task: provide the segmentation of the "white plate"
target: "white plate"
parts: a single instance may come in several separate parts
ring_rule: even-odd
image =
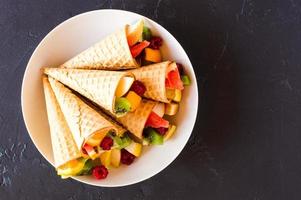
[[[164,59],[174,60],[183,64],[187,73],[192,81],[191,86],[185,88],[179,112],[174,122],[178,127],[174,136],[162,146],[153,146],[144,149],[141,157],[137,159],[131,166],[123,166],[117,169],[110,170],[109,176],[104,180],[97,180],[92,177],[75,177],[74,179],[91,185],[111,187],[130,185],[145,180],[158,173],[168,166],[179,154],[187,142],[193,129],[197,114],[198,106],[198,94],[196,78],[192,65],[187,55],[181,46],[173,36],[165,29],[157,23],[147,18],[135,13],[118,10],[98,10],[81,14],[71,18],[62,23],[52,30],[39,44],[32,55],[28,63],[23,80],[21,99],[23,116],[28,131],[33,142],[42,155],[53,165],[53,159],[49,129],[46,112],[41,77],[41,67],[58,65],[90,46],[112,32],[126,24],[132,23],[143,17],[148,27],[150,27],[153,33],[162,37],[164,42],[162,49]]]

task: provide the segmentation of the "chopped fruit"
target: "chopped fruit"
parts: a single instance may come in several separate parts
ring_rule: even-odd
[[[167,75],[167,77],[165,83],[166,87],[172,89],[177,89],[182,90],[184,89],[182,81],[180,77],[180,75],[178,69],[176,68],[175,70],[171,70]]]
[[[116,143],[118,149],[121,149],[126,147],[133,141],[129,138],[130,137],[126,135],[121,138],[119,137],[113,137],[114,143]]]
[[[148,138],[143,138],[142,143],[143,146],[147,146],[150,145],[150,139]]]
[[[145,40],[131,47],[130,50],[133,58],[136,58],[145,48],[149,46],[150,42],[149,42]]]
[[[134,78],[132,77],[128,77],[126,76],[122,78],[119,82],[116,90],[115,95],[117,98],[120,97],[121,97],[128,92],[132,85],[134,81]]]
[[[125,148],[126,150],[137,157],[139,157],[141,153],[142,149],[142,145],[138,143],[134,142],[133,141],[130,145]]]
[[[176,65],[181,76],[182,75],[184,74],[184,69],[182,65],[183,64],[176,63]]]
[[[141,81],[135,80],[130,89],[131,90],[133,91],[140,96],[143,96],[144,92],[145,94],[146,88],[145,86]]]
[[[148,128],[148,132],[147,136],[148,135],[147,137],[150,139],[150,143],[156,145],[162,145],[163,143],[163,136],[153,129],[151,127],[149,130]]]
[[[59,176],[60,175],[65,178],[67,178],[71,176],[77,175],[83,168],[86,160],[82,159],[77,159],[79,160],[74,160],[70,161],[67,163],[57,168],[57,172]]]
[[[165,114],[168,115],[172,116],[176,114],[177,113],[179,108],[179,104],[177,103],[168,103],[170,104],[165,104]]]
[[[121,153],[120,149],[112,149],[111,156],[111,162],[112,166],[117,167],[119,167],[120,163],[121,155]]]
[[[113,139],[111,137],[107,136],[106,137],[105,136],[101,142],[100,146],[101,146],[103,150],[110,150],[113,145]]]
[[[132,164],[136,157],[132,154],[127,151],[128,150],[122,149],[121,150],[121,163],[128,165],[131,165]]]
[[[145,48],[145,60],[157,63],[162,61],[161,55],[160,50],[153,49],[149,48]]]
[[[158,116],[163,117],[165,112],[165,107],[164,103],[157,103],[154,107],[152,111],[156,113]]]
[[[150,41],[152,37],[152,35],[151,31],[148,27],[144,26],[143,29],[143,31],[142,36],[143,40],[147,40]]]
[[[151,112],[146,122],[145,126],[148,127],[158,128],[161,127],[166,127],[166,129],[169,125],[169,122],[156,114],[157,113]]]
[[[179,102],[180,102],[182,97],[182,93],[181,90],[177,89],[175,89],[175,95],[173,99],[174,101]]]
[[[182,75],[181,78],[182,81],[184,86],[189,86],[191,83],[190,78],[186,75]]]
[[[139,41],[142,36],[144,25],[144,23],[142,19],[140,20],[136,23],[133,25],[127,27],[127,39],[129,46],[132,46]]]
[[[103,152],[100,156],[100,160],[102,164],[103,165],[108,168],[110,166],[111,158],[111,154],[112,150],[110,150]]]
[[[91,174],[91,171],[93,164],[91,159],[88,159],[85,163],[84,167],[82,169],[77,175],[84,175]]]
[[[131,109],[131,105],[129,101],[125,98],[123,97],[119,97],[121,98],[116,98],[115,105],[115,112],[118,114],[122,114],[130,111]]]
[[[168,130],[166,134],[164,136],[164,141],[168,140],[175,132],[176,130],[176,126],[175,125],[171,125]]]
[[[92,146],[98,146],[105,136],[107,134],[103,132],[100,133],[95,133],[92,137],[88,138],[89,139],[85,142],[89,145]]]
[[[152,37],[150,41],[150,48],[155,49],[159,49],[162,45],[163,41],[162,38],[158,37]]]
[[[156,132],[160,133],[159,134],[164,136],[166,133],[168,129],[169,128],[159,127],[161,128],[156,128]]]
[[[166,88],[166,97],[170,100],[174,99],[175,95],[175,90],[173,89]]]
[[[132,91],[130,91],[127,95],[126,97],[130,103],[131,105],[131,109],[130,111],[132,112],[136,110],[136,109],[140,104],[142,98],[134,92]]]
[[[100,166],[95,166],[92,170],[92,175],[97,179],[105,179],[107,177],[108,173],[108,171],[106,167],[102,165]]]
[[[90,158],[93,160],[98,157],[98,155],[93,147],[88,144],[85,144],[83,147],[86,151]]]

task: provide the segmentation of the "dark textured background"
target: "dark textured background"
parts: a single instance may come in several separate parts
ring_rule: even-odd
[[[301,103],[301,24],[301,2],[297,0],[162,0],[155,1],[147,0],[115,0],[99,1],[85,0],[29,0],[0,0],[0,199],[31,199],[68,199],[72,200],[91,199],[161,199],[250,200],[281,199],[288,200],[301,199],[301,125],[300,121]],[[20,98],[22,76],[31,53],[44,36],[57,25],[67,19],[82,12],[105,8],[123,9],[136,12],[155,20],[164,26],[177,38],[189,55],[194,66],[198,79],[200,95],[199,115],[193,134],[184,150],[170,166],[158,175],[141,183],[121,188],[98,188],[82,184],[72,180],[62,180],[56,175],[55,171],[41,156],[29,138],[22,118]]]

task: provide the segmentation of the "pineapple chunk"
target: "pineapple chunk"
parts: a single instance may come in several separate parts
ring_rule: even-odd
[[[100,155],[100,159],[102,164],[103,165],[108,168],[111,162],[111,154],[112,150],[107,150],[109,151],[106,151]]]
[[[172,116],[176,114],[177,113],[179,108],[179,104],[177,103],[168,103],[170,104],[165,104],[165,114],[168,115]]]
[[[140,143],[132,142],[130,145],[125,148],[126,150],[137,157],[139,157],[141,153],[142,149],[142,145]]]
[[[175,95],[173,99],[175,102],[180,102],[182,97],[182,93],[181,90],[177,89],[175,89]]]
[[[162,59],[161,56],[160,50],[157,50],[149,48],[145,48],[145,60],[157,63],[157,62],[161,62]]]
[[[175,125],[171,125],[168,130],[164,136],[164,142],[167,140],[174,134],[176,130],[176,126]]]
[[[112,149],[111,156],[111,162],[112,166],[117,167],[119,167],[120,163],[121,155],[121,153],[120,149]]]
[[[130,110],[131,112],[135,111],[138,106],[139,106],[141,101],[141,97],[134,92],[132,91],[131,91],[127,94],[126,99],[130,102],[131,106],[131,110]]]

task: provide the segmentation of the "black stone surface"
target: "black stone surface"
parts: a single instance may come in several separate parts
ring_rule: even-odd
[[[173,0],[108,0],[104,1],[86,0],[33,0],[29,1],[15,0],[0,0],[0,200],[16,199],[20,200],[24,199],[68,199],[72,200],[91,199],[167,199],[246,200],[282,199],[287,200],[301,199],[301,125],[300,121],[301,101],[301,2],[297,0]],[[193,134],[184,150],[170,166],[158,175],[141,183],[121,188],[99,188],[90,186],[71,180],[62,180],[56,175],[55,171],[41,156],[29,138],[22,118],[20,98],[22,76],[31,53],[44,36],[57,25],[67,19],[82,12],[105,8],[122,9],[137,12],[155,20],[168,29],[181,43],[190,57],[197,74],[200,96],[199,115]]]

